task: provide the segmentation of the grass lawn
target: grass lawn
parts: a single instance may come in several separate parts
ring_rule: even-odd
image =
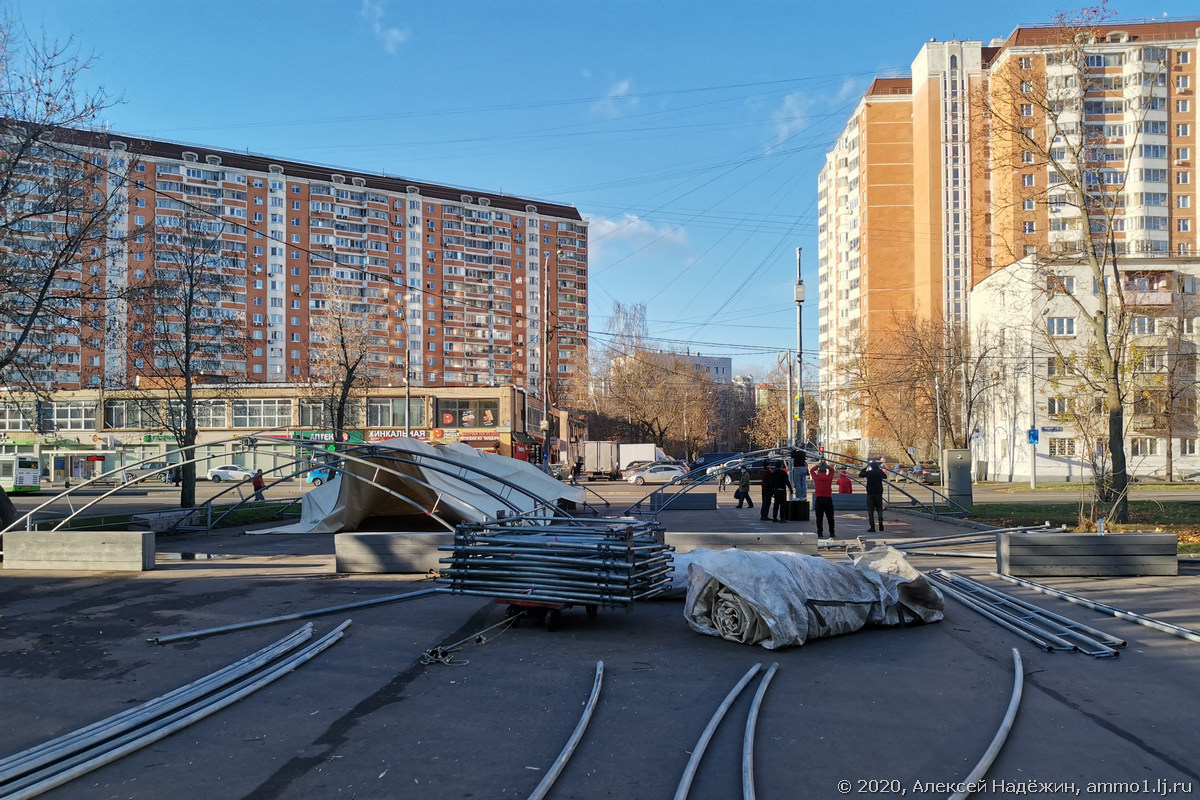
[[[1108,524],[1107,529],[1112,532],[1160,532],[1175,533],[1180,539],[1180,553],[1200,553],[1200,504],[1162,503],[1155,501],[1131,499],[1129,504],[1130,522],[1124,525]],[[1053,526],[1066,525],[1071,530],[1095,530],[1091,522],[1080,528],[1081,503],[1047,503],[1025,502],[1021,503],[982,503],[971,506],[970,519],[999,527],[1012,527],[1050,522]]]

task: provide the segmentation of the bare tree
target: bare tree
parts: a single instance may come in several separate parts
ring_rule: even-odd
[[[776,447],[788,438],[789,424],[789,399],[787,393],[787,367],[777,363],[762,382],[757,387],[754,416],[744,430],[749,437],[752,449],[764,449]]]
[[[320,404],[324,423],[331,427],[337,440],[341,440],[347,427],[360,421],[355,415],[358,403],[383,375],[383,366],[374,355],[381,351],[381,340],[387,337],[387,308],[374,294],[375,290],[365,285],[361,275],[322,269],[325,274],[309,285],[313,298],[326,304],[322,315],[314,319],[309,356],[309,375],[304,395]]]
[[[1026,203],[1032,202],[1050,210],[1057,227],[1050,245],[1036,252],[1044,276],[1053,274],[1056,263],[1085,264],[1095,287],[1095,311],[1072,293],[1068,293],[1092,334],[1091,352],[1077,378],[1103,393],[1108,418],[1107,439],[1116,522],[1128,522],[1128,481],[1124,410],[1130,391],[1125,364],[1128,354],[1130,314],[1117,261],[1127,248],[1123,232],[1127,171],[1118,163],[1137,150],[1149,110],[1166,106],[1164,49],[1151,46],[1138,48],[1139,72],[1109,70],[1111,60],[1124,57],[1095,46],[1104,40],[1099,28],[1110,16],[1105,3],[1098,6],[1060,14],[1050,32],[1052,41],[1037,55],[1044,69],[1035,71],[1031,59],[1015,58],[993,72],[983,103],[992,135],[994,175],[1011,174],[1011,180],[994,182],[992,229],[1013,231],[1011,235],[999,234],[994,242],[998,261],[1006,244],[1008,262],[1026,255],[1015,231]],[[1043,186],[1028,186],[1017,178],[1041,168],[1050,180]],[[1135,118],[1118,126],[1106,122],[1101,116],[1118,112]]]
[[[222,234],[235,233],[227,223],[186,206],[180,215],[160,214],[153,229],[153,239],[142,244],[151,261],[141,277],[131,276],[127,318],[109,320],[112,325],[121,326],[130,350],[130,371],[137,385],[165,394],[165,403],[143,401],[142,407],[159,427],[172,434],[182,451],[191,454],[197,441],[199,418],[223,409],[225,401],[203,401],[197,398],[195,388],[213,376],[230,377],[245,373],[246,344],[244,311],[231,309],[245,304],[245,265],[240,251],[226,252]],[[185,464],[182,469],[181,507],[195,505],[195,464]]]
[[[123,157],[90,156],[60,142],[62,129],[89,126],[114,102],[103,90],[87,91],[79,82],[91,63],[72,44],[22,38],[15,23],[6,16],[0,23],[0,332],[0,385],[37,394],[48,384],[65,385],[79,382],[74,370],[57,370],[65,353],[81,350],[79,331],[84,308],[99,301],[104,292],[104,262],[122,242],[109,236],[111,220],[119,213],[123,197],[122,184],[131,165]],[[11,516],[11,503],[0,497],[0,516]]]

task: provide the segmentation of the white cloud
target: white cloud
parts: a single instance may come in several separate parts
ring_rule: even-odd
[[[383,20],[385,13],[384,3],[380,0],[362,0],[361,16],[371,22],[373,34],[379,39],[387,53],[392,54],[396,53],[401,45],[408,40],[409,36],[407,29],[385,25]]]
[[[638,103],[638,98],[630,97],[632,86],[632,80],[624,79],[612,84],[604,98],[593,103],[592,108],[593,113],[603,117],[612,118],[618,117],[632,110]]]
[[[808,125],[810,120],[807,111],[808,102],[805,95],[794,93],[786,96],[778,109],[772,113],[771,118],[775,128],[776,140],[776,145],[781,144],[794,134]]]
[[[649,250],[672,246],[681,246],[687,244],[687,238],[682,228],[674,229],[669,226],[657,226],[632,213],[627,213],[617,218],[589,217],[590,261],[601,265],[605,255],[610,254],[616,259],[644,249]]]

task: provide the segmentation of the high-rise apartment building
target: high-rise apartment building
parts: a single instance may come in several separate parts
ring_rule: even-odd
[[[829,153],[819,179],[819,341],[822,392],[829,410],[830,445],[852,442],[869,451],[881,432],[879,415],[865,412],[857,373],[847,367],[848,352],[870,359],[901,359],[892,336],[902,315],[954,324],[968,321],[970,288],[990,274],[1031,255],[1046,261],[1079,252],[1087,239],[1105,234],[1117,255],[1188,257],[1196,252],[1196,131],[1200,118],[1196,95],[1200,18],[1094,25],[1082,30],[1053,25],[1018,27],[1006,40],[926,42],[906,76],[876,78]],[[1087,172],[1097,195],[1107,197],[1112,212],[1102,231],[1081,212],[1062,175],[1067,168]],[[1080,153],[1089,161],[1071,166],[1072,153]],[[896,403],[911,402],[898,393]]]
[[[59,389],[128,388],[141,376],[170,372],[147,339],[180,330],[182,319],[158,319],[152,332],[137,318],[139,281],[177,280],[185,266],[179,250],[187,232],[200,232],[209,240],[195,265],[206,271],[212,293],[202,314],[223,326],[239,346],[209,351],[198,366],[205,375],[269,383],[303,383],[310,375],[318,343],[329,342],[331,316],[357,317],[370,338],[368,365],[387,381],[429,387],[512,385],[540,396],[544,371],[552,388],[583,372],[587,346],[588,226],[574,206],[204,147],[94,131],[60,131],[45,161],[78,159],[103,189],[128,174],[120,189],[121,204],[104,237],[115,245],[110,253],[91,252],[63,272],[63,281],[94,288],[90,311],[95,322],[56,332],[28,376]]]

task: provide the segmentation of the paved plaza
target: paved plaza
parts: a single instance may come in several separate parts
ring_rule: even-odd
[[[755,774],[758,798],[908,795],[947,797],[986,751],[1011,699],[1014,646],[1023,660],[1024,694],[1011,732],[978,796],[1121,797],[1165,786],[1180,796],[1200,795],[1195,687],[1200,679],[1200,645],[990,579],[993,561],[981,558],[912,556],[914,566],[957,571],[1129,641],[1118,659],[1042,651],[948,598],[944,621],[926,626],[867,630],[775,652],[698,635],[685,624],[680,598],[656,600],[589,618],[580,607],[566,611],[556,633],[528,622],[475,635],[504,619],[504,608],[484,598],[438,595],[314,618],[317,635],[352,619],[343,639],[276,682],[176,733],[43,795],[57,800],[265,798],[522,798],[530,796],[574,730],[603,661],[603,685],[592,721],[548,798],[671,798],[704,727],[727,694],[755,663],[780,665],[761,705],[755,740]],[[7,725],[0,726],[0,758],[137,705],[222,668],[301,626],[286,622],[167,645],[148,644],[154,637],[390,596],[435,585],[421,576],[339,575],[334,570],[332,535],[258,536],[224,531],[159,538],[156,569],[141,573],[0,572],[0,683]],[[1200,573],[1186,564],[1178,577],[1044,579],[1055,587],[1187,627],[1200,628]],[[757,679],[736,699],[701,760],[689,797],[701,800],[740,798],[743,731]],[[671,531],[720,532],[812,531],[812,523],[767,524],[720,492],[717,510],[665,512],[660,519]],[[961,532],[953,523],[889,511],[885,541]],[[840,538],[866,534],[861,511],[838,515]],[[465,641],[448,662],[424,663],[426,650]],[[822,549],[823,558],[843,559],[841,549]]]

